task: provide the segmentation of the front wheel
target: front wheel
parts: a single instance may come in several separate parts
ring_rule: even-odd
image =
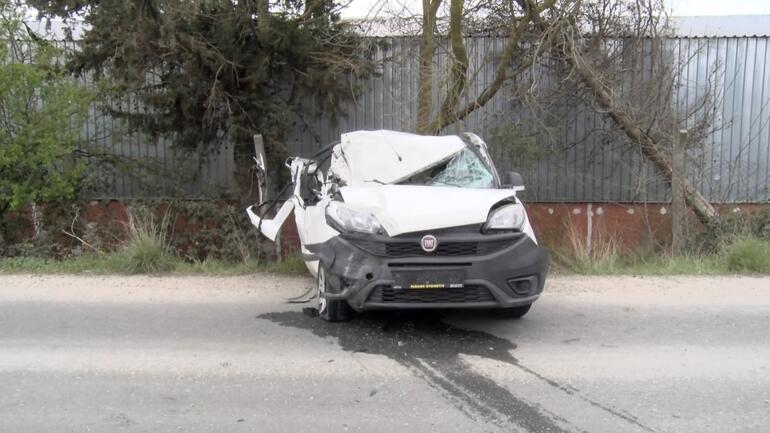
[[[347,321],[352,318],[352,311],[345,300],[327,300],[321,296],[328,291],[330,284],[326,271],[319,262],[317,277],[317,290],[316,294],[318,301],[318,312],[320,317],[330,322],[336,322]]]
[[[526,305],[519,306],[508,308],[506,308],[499,310],[501,316],[512,319],[516,319],[520,318],[526,314],[527,314],[533,304],[528,304]]]

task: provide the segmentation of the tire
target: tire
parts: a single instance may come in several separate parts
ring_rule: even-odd
[[[533,304],[528,304],[526,305],[518,306],[499,310],[501,316],[506,318],[513,319],[518,319],[522,317],[527,314]]]
[[[328,300],[321,297],[322,293],[325,293],[330,287],[330,282],[328,278],[326,269],[319,263],[317,278],[317,287],[316,296],[318,300],[318,312],[320,317],[329,322],[341,322],[350,320],[354,313],[345,300]]]

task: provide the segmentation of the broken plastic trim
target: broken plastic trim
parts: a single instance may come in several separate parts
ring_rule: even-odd
[[[253,211],[254,205],[250,206],[246,210],[252,224],[258,228],[267,238],[274,242],[281,227],[291,213],[294,208],[294,201],[290,199],[284,202],[284,203],[274,218],[270,219],[266,219],[258,215]]]
[[[338,293],[335,293],[325,292],[320,295],[324,299],[333,301],[338,300],[347,300],[350,295],[350,289],[346,287],[345,289]]]
[[[291,198],[284,202],[283,206],[279,210],[275,217],[271,219],[265,219],[264,215],[274,209],[283,194],[294,184],[290,181],[281,190],[274,199],[262,203],[258,205],[254,205],[247,207],[246,211],[252,224],[269,239],[274,242],[280,228],[294,208],[294,204]],[[256,206],[256,212],[254,209]]]

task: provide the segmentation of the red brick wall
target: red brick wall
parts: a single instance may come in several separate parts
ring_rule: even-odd
[[[670,204],[570,203],[526,203],[528,216],[540,243],[553,248],[570,247],[568,234],[572,233],[587,239],[590,230],[592,242],[610,236],[621,251],[629,251],[655,243],[666,243],[670,237]],[[292,214],[281,231],[282,251],[286,254],[299,249],[299,239]],[[735,212],[755,213],[767,204],[734,204],[716,206],[720,213]],[[689,216],[693,227],[699,227],[699,223],[693,214]]]
[[[569,233],[576,233],[588,240],[589,231],[593,240],[611,237],[622,252],[648,246],[652,243],[667,243],[670,238],[671,223],[670,204],[568,203],[528,203],[527,208],[530,221],[539,240],[544,244],[556,248],[569,246]],[[751,214],[758,212],[766,204],[727,204],[715,206],[720,214],[740,212]],[[688,217],[690,221],[689,227],[699,230],[700,224],[694,214],[690,213]]]
[[[627,251],[650,245],[652,242],[663,243],[667,242],[670,236],[670,205],[666,204],[571,203],[528,203],[527,208],[529,217],[539,241],[552,248],[569,247],[569,234],[587,240],[590,233],[592,241],[611,238],[620,249]],[[80,216],[85,223],[96,222],[122,227],[127,219],[125,203],[117,200],[89,202],[84,208]],[[281,251],[284,256],[299,252],[299,238],[292,214],[281,230]],[[768,204],[734,204],[716,206],[720,213],[744,212],[752,214]],[[178,232],[193,231],[199,229],[193,224],[188,224],[184,215],[176,215],[175,227]],[[31,224],[25,224],[21,229],[20,236],[31,236]],[[22,219],[29,220],[29,208],[21,212]],[[698,222],[691,214],[692,227],[698,227]]]

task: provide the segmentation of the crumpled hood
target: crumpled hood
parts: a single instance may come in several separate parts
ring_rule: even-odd
[[[368,184],[394,184],[415,174],[446,160],[467,146],[458,136],[425,136],[394,131],[380,130],[378,131],[358,131],[342,134],[341,141],[332,152],[329,172],[342,179],[347,186],[364,186]]]
[[[487,219],[491,206],[504,199],[514,196],[514,191],[507,189],[483,189],[431,186],[393,185],[379,185],[377,186],[343,187],[340,191],[345,203],[353,209],[374,214],[390,236],[413,232],[474,224],[484,223]]]

